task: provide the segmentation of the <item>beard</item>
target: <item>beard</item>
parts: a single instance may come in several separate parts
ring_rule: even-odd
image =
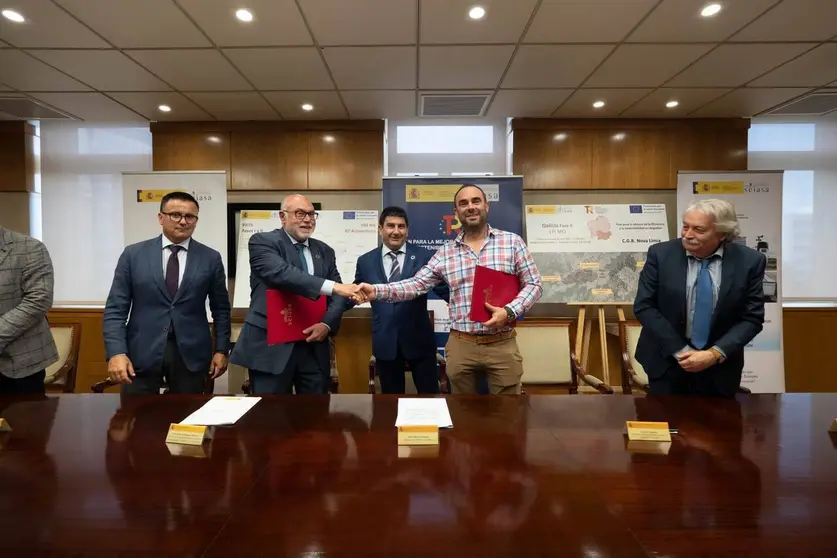
[[[459,219],[463,229],[467,232],[477,232],[483,229],[487,221],[485,215],[481,213],[476,213],[474,214],[468,214],[464,215]],[[474,217],[476,216],[480,218],[475,222],[469,222],[467,217]]]

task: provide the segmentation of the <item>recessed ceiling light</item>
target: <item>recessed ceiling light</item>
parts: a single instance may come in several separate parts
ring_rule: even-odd
[[[21,14],[17,12],[12,10],[7,9],[2,11],[2,15],[9,20],[17,23],[21,23],[25,21],[25,18]]]
[[[666,107],[670,108],[674,108],[678,106],[679,104],[679,102],[675,100],[672,100],[666,103]]]
[[[253,16],[252,12],[246,9],[238,9],[235,14],[238,19],[243,22],[250,22],[253,20]]]
[[[324,137],[323,135],[323,140],[328,143],[331,143],[335,141],[335,140],[334,136],[330,135],[325,135]]]
[[[166,105],[160,105],[158,108],[159,111],[164,112],[169,112],[172,110],[170,106]]]
[[[553,140],[559,142],[564,141],[568,138],[566,133],[558,133],[553,136]]]
[[[302,105],[301,106],[302,110],[307,111],[311,111],[315,108],[314,107],[312,104],[306,103]]]
[[[599,101],[595,101],[592,106],[595,108],[601,108],[605,106],[605,102],[600,100]]]
[[[221,139],[220,137],[213,135],[209,135],[211,136],[207,136],[206,141],[210,143],[216,144],[220,144],[222,140]]]
[[[701,16],[706,17],[711,17],[719,13],[722,9],[722,5],[718,3],[711,3],[703,7],[701,11]]]
[[[486,12],[484,8],[480,6],[474,6],[469,10],[468,14],[471,19],[476,20],[482,19],[485,15]]]
[[[625,133],[617,133],[613,135],[612,138],[615,141],[621,141],[625,139],[626,135]]]

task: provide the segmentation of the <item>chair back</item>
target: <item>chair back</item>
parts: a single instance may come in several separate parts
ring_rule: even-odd
[[[627,346],[627,350],[631,365],[638,378],[642,383],[647,385],[648,381],[647,374],[641,364],[635,358],[636,347],[643,327],[638,322],[630,321],[626,321],[625,326],[625,341]]]
[[[75,387],[76,371],[80,345],[80,324],[73,323],[50,325],[50,330],[58,351],[58,361],[46,368],[45,375],[45,384],[49,386],[60,387],[63,392],[73,392]]]
[[[566,319],[528,319],[518,322],[516,329],[518,347],[523,359],[523,369],[522,384],[527,385],[542,384],[571,385],[577,382],[573,374],[571,355],[572,350],[570,328],[573,321]]]

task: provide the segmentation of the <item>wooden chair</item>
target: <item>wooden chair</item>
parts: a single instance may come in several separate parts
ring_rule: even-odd
[[[436,352],[436,355],[440,393],[446,394],[450,394],[450,387],[446,371],[446,359],[440,354]],[[369,362],[369,372],[368,393],[373,394],[380,393],[380,380],[376,365],[376,358],[371,356]],[[412,380],[412,372],[410,369],[409,363],[405,362],[404,366],[407,377],[405,381],[406,394],[415,394],[416,392],[414,384]]]
[[[77,323],[50,324],[50,330],[57,347],[59,357],[58,361],[46,368],[45,381],[45,389],[49,392],[73,393],[75,388],[80,346],[81,325]]]
[[[622,394],[632,394],[634,387],[647,394],[649,381],[647,375],[642,366],[635,358],[635,351],[642,328],[641,323],[637,320],[619,320],[619,336],[621,352],[622,370]],[[751,390],[739,385],[738,393],[750,394]]]
[[[517,343],[523,359],[523,373],[522,382],[524,386],[547,386],[567,389],[570,394],[577,394],[579,380],[592,387],[602,394],[613,394],[613,389],[598,378],[587,373],[574,351],[574,319],[542,318],[528,318],[517,323]]]

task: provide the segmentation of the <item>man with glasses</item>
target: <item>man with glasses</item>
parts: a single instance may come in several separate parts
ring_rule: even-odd
[[[282,229],[253,235],[248,242],[251,273],[250,285],[251,293],[249,311],[231,357],[231,362],[249,369],[252,394],[290,394],[294,388],[297,394],[328,393],[330,372],[330,352],[328,336],[336,334],[346,305],[346,298],[357,292],[357,286],[342,284],[337,268],[335,252],[330,246],[311,237],[316,227],[317,214],[312,203],[303,195],[295,194],[283,199],[281,214]],[[323,321],[303,331],[308,336],[305,341],[273,345],[267,344],[266,293],[269,288],[297,294],[316,300],[320,295],[328,297],[327,309]],[[248,288],[245,284],[237,288]]]
[[[120,383],[123,394],[158,394],[165,378],[171,393],[202,393],[205,389],[208,373],[214,379],[226,372],[231,330],[230,303],[226,283],[226,275],[220,253],[192,238],[198,219],[199,205],[193,196],[184,192],[172,192],[162,197],[158,219],[163,231],[158,237],[126,247],[118,262],[104,312],[103,332],[110,380]],[[214,345],[206,314],[208,296],[215,332]]]

